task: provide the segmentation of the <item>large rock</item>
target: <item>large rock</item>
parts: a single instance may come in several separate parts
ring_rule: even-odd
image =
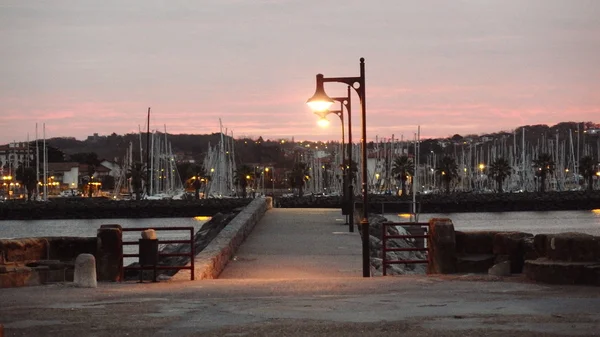
[[[577,262],[596,261],[600,261],[600,247],[598,238],[587,234],[579,233],[561,233],[561,234],[547,235],[545,244],[546,250],[546,256],[550,259],[560,261],[572,261]]]
[[[488,270],[488,274],[494,276],[499,276],[501,277],[506,276],[510,276],[511,274],[511,265],[510,261],[505,261],[494,265]]]
[[[446,274],[455,273],[457,269],[456,246],[454,226],[450,219],[440,218],[434,218],[429,220],[429,231],[430,235],[428,240],[428,244],[430,257],[429,256],[428,274]]]

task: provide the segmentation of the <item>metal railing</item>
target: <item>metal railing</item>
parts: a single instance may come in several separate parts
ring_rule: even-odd
[[[430,255],[429,252],[429,244],[425,248],[425,243],[429,237],[428,230],[429,223],[424,222],[421,223],[417,222],[384,222],[382,225],[382,260],[383,276],[387,276],[387,266],[394,264],[428,264]],[[386,252],[400,252],[411,252],[420,251],[427,252],[427,260],[388,260]],[[415,239],[415,248],[390,248],[386,246],[389,239]],[[412,233],[407,235],[387,235],[387,226],[397,226],[408,227],[406,232]],[[419,234],[414,234],[415,230],[419,232]]]
[[[121,273],[121,280],[124,280],[125,270],[140,270],[143,274],[143,270],[153,269],[164,270],[176,270],[189,269],[191,272],[191,280],[195,279],[194,270],[194,259],[195,255],[194,240],[194,227],[157,227],[153,228],[149,227],[137,227],[133,228],[122,228],[122,232],[140,231],[138,232],[151,229],[155,231],[189,231],[190,236],[190,240],[158,240],[158,244],[177,244],[181,243],[190,245],[190,253],[158,253],[158,257],[165,257],[190,256],[190,266],[167,266],[157,265],[149,267],[141,265],[137,267],[131,266],[124,266],[124,258],[136,257],[140,257],[139,251],[137,254],[122,254],[121,263],[123,266]],[[131,245],[139,245],[139,241],[123,241],[122,246]]]

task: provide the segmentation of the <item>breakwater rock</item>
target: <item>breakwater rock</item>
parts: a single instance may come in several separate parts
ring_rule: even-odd
[[[558,192],[490,193],[483,194],[471,193],[431,194],[421,194],[416,197],[421,213],[488,212],[525,211],[589,210],[600,209],[600,191],[571,191],[567,192]],[[278,198],[276,202],[277,206],[283,208],[341,208],[341,197],[309,196],[302,197]],[[379,195],[369,195],[369,212],[381,213],[410,212],[412,196],[403,197]],[[355,201],[357,209],[362,207],[362,197],[356,196]]]
[[[39,201],[30,202],[17,200],[0,203],[0,220],[64,219],[124,218],[178,217],[211,216],[217,213],[229,213],[250,203],[253,199],[245,198],[186,200],[156,200],[122,201],[99,198],[56,198],[45,202]]]

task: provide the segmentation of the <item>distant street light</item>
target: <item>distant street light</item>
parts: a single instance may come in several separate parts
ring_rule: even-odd
[[[352,150],[351,97],[351,87],[348,85],[346,97],[332,97],[331,99],[340,103],[340,110],[330,111],[332,110],[318,111],[313,112],[321,118],[318,121],[319,126],[329,126],[329,121],[325,118],[329,114],[335,114],[340,118],[342,138],[341,142],[342,146],[342,179],[343,183],[342,204],[342,213],[347,216],[346,220],[349,227],[349,232],[354,232],[354,190],[352,176]],[[347,156],[344,152],[346,151],[344,138],[345,134],[344,129],[344,116],[343,111],[345,107],[347,113],[348,133]]]

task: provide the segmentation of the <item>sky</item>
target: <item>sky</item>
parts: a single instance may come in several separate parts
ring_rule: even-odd
[[[36,122],[41,136],[44,122],[47,137],[75,137],[81,140],[94,133],[102,135],[131,133],[146,128],[146,112],[152,107],[150,129],[174,133],[203,134],[219,132],[219,121],[235,137],[247,136],[267,139],[336,140],[341,137],[339,119],[332,113],[328,129],[317,126],[317,118],[304,103],[315,91],[315,74],[321,73],[328,77],[351,77],[359,75],[359,58],[366,58],[367,138],[413,138],[419,125],[422,138],[510,131],[523,124],[554,124],[565,121],[600,121],[600,0],[369,0],[168,0],[39,1],[0,0],[0,144],[35,138]],[[360,139],[361,117],[358,97],[353,92],[353,139]],[[329,96],[345,96],[347,87],[339,82],[324,85]]]

